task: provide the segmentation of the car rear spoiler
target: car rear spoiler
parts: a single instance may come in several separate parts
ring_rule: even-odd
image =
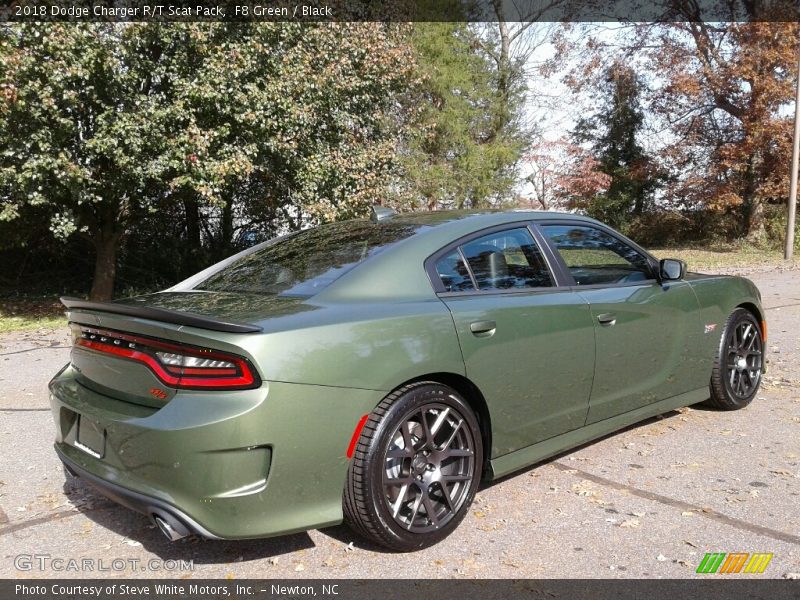
[[[157,321],[200,328],[209,330],[233,333],[252,333],[261,332],[262,328],[256,325],[222,320],[197,314],[160,308],[130,305],[112,302],[97,302],[68,297],[61,297],[60,301],[68,310],[81,309],[135,317]]]

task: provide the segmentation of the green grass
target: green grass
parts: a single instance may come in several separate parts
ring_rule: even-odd
[[[800,267],[800,257],[796,256],[792,261],[784,261],[782,251],[771,249],[761,249],[748,246],[732,245],[721,245],[711,248],[682,247],[678,248],[649,248],[650,252],[658,258],[677,258],[685,261],[690,271],[713,271],[719,269],[740,269],[745,270],[760,267],[785,267],[796,268]]]
[[[54,317],[32,318],[21,316],[8,317],[6,316],[0,316],[0,333],[7,333],[16,331],[20,331],[42,329],[55,329],[67,326],[67,320],[63,317]]]
[[[67,326],[67,321],[64,313],[65,309],[56,296],[24,296],[0,297],[0,333],[40,329],[42,328],[53,329]]]

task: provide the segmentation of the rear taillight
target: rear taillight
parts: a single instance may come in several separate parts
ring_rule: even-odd
[[[261,381],[249,361],[237,355],[209,349],[137,336],[115,331],[81,326],[78,330],[74,345],[87,349],[112,355],[144,364],[165,384],[174,388],[189,389],[248,389],[260,386]]]

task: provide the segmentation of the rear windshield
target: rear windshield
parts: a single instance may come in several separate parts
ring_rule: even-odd
[[[194,289],[210,291],[272,294],[286,296],[310,296],[316,294],[364,260],[413,235],[419,227],[405,223],[373,223],[369,221],[350,221],[329,224],[296,233],[273,241],[221,269],[196,285]]]

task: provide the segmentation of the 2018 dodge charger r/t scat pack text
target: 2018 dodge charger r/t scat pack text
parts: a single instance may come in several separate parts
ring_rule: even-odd
[[[400,215],[378,208],[370,220],[334,223],[277,238],[238,254],[165,291],[104,304],[65,298],[74,343],[70,362],[50,383],[57,452],[67,469],[118,502],[149,515],[172,540],[192,533],[214,539],[268,536],[347,522],[368,538],[395,550],[414,550],[437,542],[453,531],[467,511],[481,479],[496,478],[633,423],[676,408],[704,401],[720,409],[744,408],[756,395],[762,372],[766,329],[758,289],[745,278],[689,274],[680,260],[656,260],[633,242],[594,220],[574,215],[542,212],[446,212]]]

